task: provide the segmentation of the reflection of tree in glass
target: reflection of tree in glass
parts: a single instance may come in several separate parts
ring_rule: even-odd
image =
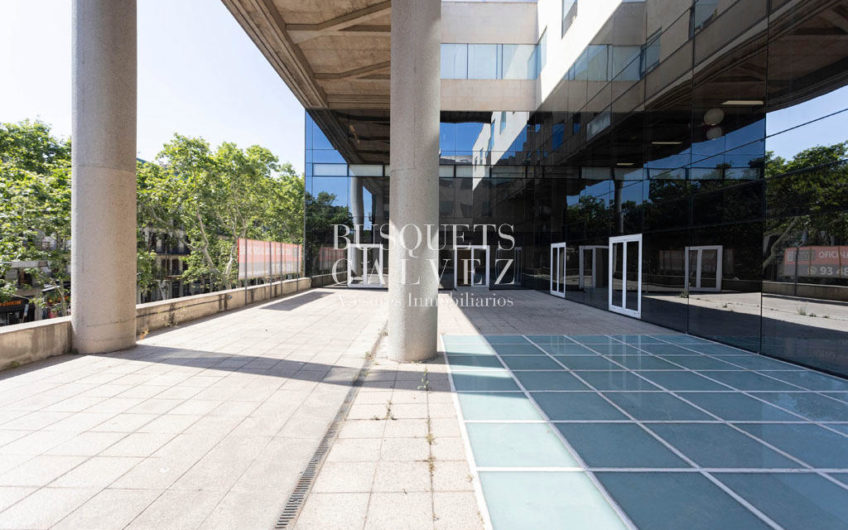
[[[319,270],[320,248],[334,245],[335,225],[345,225],[352,229],[354,223],[348,206],[334,205],[337,195],[321,191],[316,197],[307,192],[305,203],[306,231],[309,235],[305,247],[306,262],[312,266],[307,269],[307,273],[328,272]]]
[[[771,152],[767,153],[766,161],[768,218],[766,224],[765,237],[772,240],[763,264],[763,270],[775,264],[785,249],[805,245],[835,245],[848,243],[848,141],[829,146],[819,146],[800,152],[791,161],[776,156]]]

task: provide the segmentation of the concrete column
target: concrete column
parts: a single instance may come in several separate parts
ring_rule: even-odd
[[[389,229],[392,240],[390,247],[389,288],[390,313],[388,330],[390,357],[400,361],[418,361],[433,357],[437,349],[437,315],[438,277],[434,272],[438,265],[438,173],[440,105],[440,34],[441,0],[393,0],[391,16],[391,97],[390,160],[391,164]]]
[[[102,353],[126,348],[135,344],[136,258],[136,96],[137,30],[136,0],[73,0],[72,73],[72,233],[71,288],[73,347],[78,353]]]

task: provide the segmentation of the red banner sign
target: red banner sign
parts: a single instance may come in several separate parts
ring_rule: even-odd
[[[303,246],[294,244],[244,239],[238,239],[238,253],[239,279],[271,278],[299,274]]]

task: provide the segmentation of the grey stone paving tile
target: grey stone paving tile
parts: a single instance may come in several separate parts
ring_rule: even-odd
[[[5,472],[0,475],[0,486],[45,486],[66,473],[86,460],[86,457],[76,456],[64,456],[40,455],[29,459]]]
[[[474,485],[469,465],[465,459],[453,461],[441,460],[437,458],[434,463],[433,476],[433,489],[435,492],[458,491],[473,491]]]
[[[335,441],[327,456],[327,462],[375,462],[381,458],[381,446],[384,441],[380,438],[340,438]]]
[[[430,445],[427,438],[387,438],[383,440],[380,450],[380,459],[384,461],[423,461],[428,459],[430,455]]]
[[[192,415],[175,416],[163,415],[140,427],[137,432],[168,433],[176,434],[181,433],[200,419],[200,416]]]
[[[308,497],[294,528],[302,530],[309,530],[318,528],[335,530],[358,529],[363,528],[368,507],[369,495],[365,493],[316,493]]]
[[[441,437],[435,436],[431,448],[433,456],[438,460],[462,460],[466,459],[465,448],[462,438],[458,437]]]
[[[37,487],[0,487],[0,512],[6,509],[37,490]]]
[[[426,437],[428,433],[427,423],[426,419],[397,419],[386,422],[385,432],[384,436],[387,438],[395,438],[400,437],[404,438],[413,437]]]
[[[94,456],[50,483],[50,487],[63,487],[67,488],[76,487],[102,489],[108,486],[130,469],[142,461],[139,457],[114,457]]]
[[[431,492],[430,470],[427,462],[415,461],[378,461],[372,492]]]
[[[320,473],[313,486],[313,491],[320,493],[359,492],[369,493],[372,489],[372,484],[377,465],[375,462],[328,462],[323,465]]]
[[[382,438],[385,431],[388,420],[382,420],[378,421],[372,420],[349,420],[344,423],[340,430],[338,435],[339,439],[358,438]]]
[[[145,425],[158,417],[156,414],[140,414],[120,413],[90,429],[93,431],[102,432],[122,432],[127,433],[136,431],[140,429]]]
[[[433,529],[433,514],[432,499],[430,493],[411,493],[375,493],[371,495],[366,521],[365,528],[376,530],[395,530],[399,528],[403,528],[408,530]]]
[[[211,514],[215,507],[224,496],[224,492],[204,489],[199,491],[194,490],[170,490],[166,491],[137,516],[126,528],[131,529],[140,529],[199,528],[202,522]]]
[[[127,435],[109,446],[98,453],[104,456],[115,456],[148,457],[154,453],[175,437],[174,433],[158,433],[136,432]],[[88,433],[93,434],[109,435],[115,433]]]
[[[7,529],[36,528],[46,528],[51,527],[79,506],[99,492],[95,489],[71,488],[42,488],[0,513],[0,528]]]
[[[33,456],[43,454],[56,446],[74,438],[75,433],[69,432],[64,432],[36,431],[27,433],[26,435],[0,447],[0,454],[20,454]]]
[[[477,506],[477,502],[473,492],[437,492],[433,494],[434,514],[434,527],[439,530],[467,530],[482,529],[484,525]]]
[[[60,530],[68,530],[91,529],[108,527],[121,528],[128,524],[162,493],[156,490],[135,490],[105,489],[98,493],[60,521],[53,528]]]
[[[279,516],[280,507],[284,501],[285,495],[281,490],[263,488],[249,491],[243,490],[232,490],[225,495],[201,524],[199,528],[218,529],[251,529],[264,530],[274,526]]]
[[[104,432],[85,432],[76,434],[72,437],[46,451],[45,454],[50,455],[73,456],[94,456],[102,452],[123,438],[127,436],[127,433]]]

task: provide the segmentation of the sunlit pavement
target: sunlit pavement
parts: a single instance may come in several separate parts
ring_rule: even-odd
[[[763,527],[822,528],[846,526],[848,464],[848,382],[536,292],[459,292],[440,294],[440,355],[431,362],[399,365],[388,360],[383,341],[293,523],[300,528],[484,528],[536,528],[567,520],[570,527],[715,528]],[[321,289],[152,335],[130,351],[105,356],[65,356],[3,373],[0,389],[0,528],[269,528],[275,524],[294,487],[340,408],[386,321],[386,291]]]

